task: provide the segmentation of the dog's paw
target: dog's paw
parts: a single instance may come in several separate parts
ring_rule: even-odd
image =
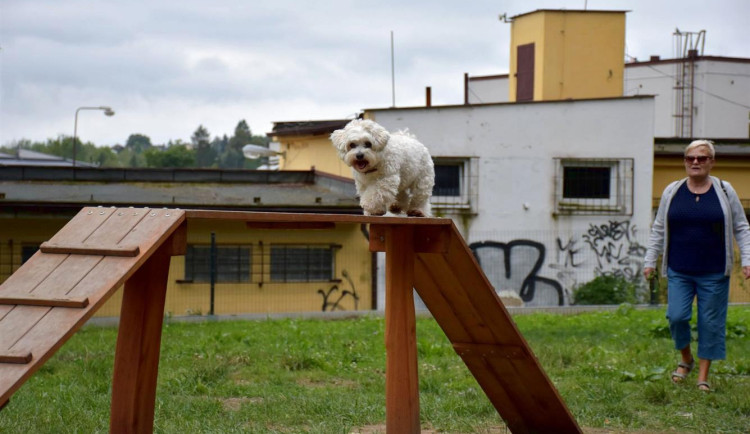
[[[407,212],[407,216],[414,217],[425,217],[425,215],[422,211],[417,209],[418,210],[411,210]]]
[[[389,211],[394,214],[400,214],[402,211],[401,207],[396,204],[394,204],[390,206]]]

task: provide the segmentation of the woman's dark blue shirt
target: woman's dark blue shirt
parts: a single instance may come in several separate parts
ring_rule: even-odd
[[[678,190],[671,202],[667,216],[669,232],[668,239],[668,267],[680,273],[695,275],[714,273],[723,273],[725,269],[724,216],[716,191],[712,185],[706,193],[697,195],[690,192],[686,181]]]

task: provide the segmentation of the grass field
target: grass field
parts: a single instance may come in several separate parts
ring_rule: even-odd
[[[164,328],[157,395],[155,433],[230,433],[234,432],[281,433],[350,433],[381,426],[385,422],[384,318],[374,316],[342,320],[297,319],[187,323],[167,321]],[[709,394],[697,391],[694,373],[684,385],[672,385],[668,378],[678,359],[672,348],[663,309],[641,310],[625,306],[616,311],[562,315],[538,313],[514,316],[515,321],[581,426],[591,432],[748,432],[750,425],[750,306],[730,307],[727,360],[714,363],[711,380],[715,391]],[[107,433],[116,327],[88,326],[77,334],[13,396],[8,406],[0,412],[0,433]],[[417,331],[422,429],[444,432],[502,432],[502,421],[435,322],[429,318],[419,318]]]

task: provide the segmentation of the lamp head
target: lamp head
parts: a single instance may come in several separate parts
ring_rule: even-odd
[[[112,107],[108,107],[104,106],[106,107],[101,107],[102,110],[103,108],[105,116],[112,116],[116,113],[110,108]]]

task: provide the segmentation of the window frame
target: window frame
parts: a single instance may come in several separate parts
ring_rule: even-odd
[[[253,282],[252,272],[253,262],[252,258],[253,248],[252,244],[217,244],[217,269],[215,283],[249,283]],[[211,279],[210,272],[210,258],[211,244],[189,244],[184,255],[184,279],[179,282],[192,283],[210,283]],[[222,261],[220,255],[230,249],[237,249],[238,254],[231,259],[236,263],[232,265],[234,270],[230,273],[236,275],[235,279],[225,277],[231,272],[227,271],[220,271]],[[196,273],[195,250],[197,249],[205,253],[208,260],[208,271]],[[245,258],[248,261],[244,268],[242,262]],[[241,254],[243,250],[247,251],[245,255]]]
[[[270,245],[269,258],[269,267],[268,271],[269,279],[269,283],[298,283],[331,282],[336,281],[336,251],[342,247],[336,244],[311,244],[289,243],[274,243]],[[285,260],[290,256],[286,256],[290,249],[299,251],[306,250],[308,256],[305,270],[289,268],[289,263],[284,262],[284,269],[280,270],[276,269],[279,265],[276,255],[279,249],[283,249],[285,253]],[[322,251],[327,251],[331,258],[323,258],[323,264],[329,260],[329,268],[322,269],[326,277],[321,275],[319,270],[311,270],[310,252],[319,250]],[[294,266],[299,264],[292,264],[290,265]]]
[[[634,183],[633,176],[634,158],[555,158],[555,166],[554,215],[633,215],[633,195]],[[579,168],[609,168],[609,193],[607,198],[564,197],[565,169],[574,167]]]
[[[458,195],[440,195],[434,194],[435,190],[433,188],[433,194],[431,198],[431,207],[436,210],[468,210],[472,212],[476,212],[478,197],[478,157],[433,157],[433,164],[435,167],[440,166],[454,166],[458,167]],[[438,180],[436,175],[436,184]]]

